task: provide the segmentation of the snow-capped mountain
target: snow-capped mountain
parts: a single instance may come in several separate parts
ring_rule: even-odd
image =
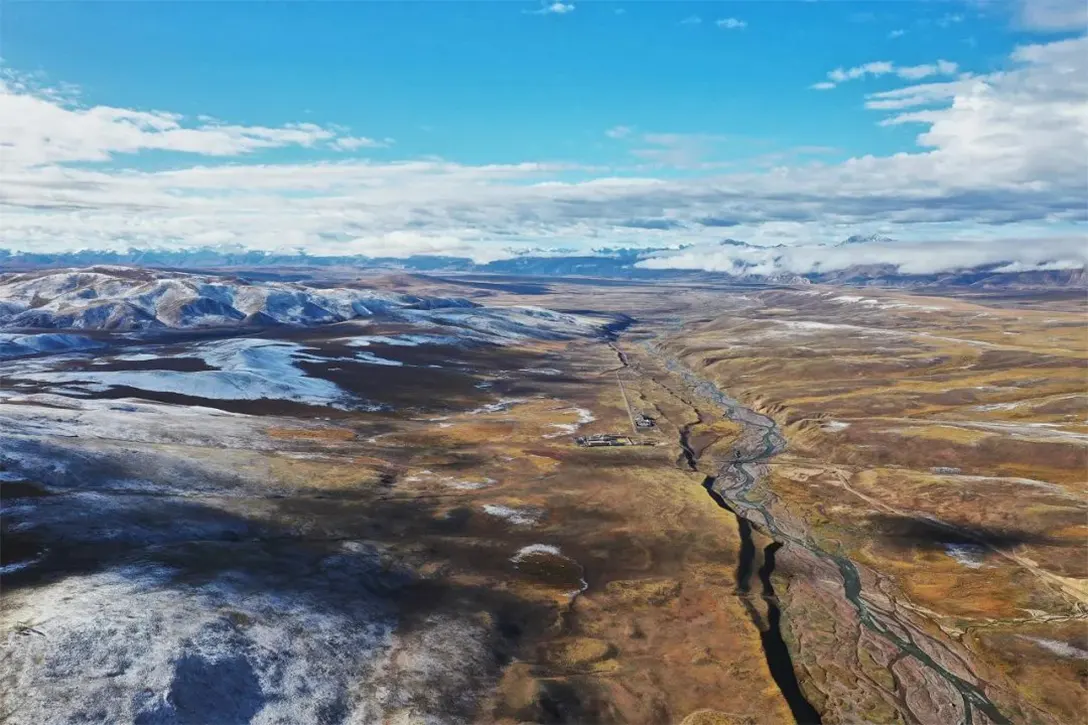
[[[251,283],[228,277],[207,276],[121,267],[94,267],[84,270],[0,275],[0,328],[139,330],[157,328],[193,328],[250,325],[317,325],[407,310],[476,307],[472,302],[459,298],[428,298],[372,290],[343,288],[317,288],[293,283],[271,282]]]
[[[871,234],[869,235],[853,235],[842,241],[837,244],[838,247],[867,244],[879,244],[894,243],[893,239],[889,237],[877,234]]]

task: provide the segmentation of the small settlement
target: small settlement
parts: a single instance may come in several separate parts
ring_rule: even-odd
[[[640,440],[636,440],[629,436],[616,434],[593,434],[591,435],[575,437],[575,442],[582,447],[607,447],[630,446],[651,446],[656,444],[652,441]]]

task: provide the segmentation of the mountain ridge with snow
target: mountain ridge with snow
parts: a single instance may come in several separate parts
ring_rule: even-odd
[[[162,328],[192,328],[287,325],[302,326],[331,323],[401,311],[477,307],[475,303],[462,298],[425,297],[373,290],[341,287],[321,288],[288,282],[250,282],[234,278],[112,266],[97,266],[83,269],[0,275],[0,329],[23,329],[140,330]]]

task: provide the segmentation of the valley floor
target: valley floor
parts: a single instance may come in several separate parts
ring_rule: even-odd
[[[529,294],[482,288],[490,304],[534,304],[621,321],[612,340],[586,335],[464,347],[431,331],[346,323],[302,331],[147,340],[94,338],[105,347],[9,360],[0,389],[0,496],[2,500],[1,723],[199,723],[616,722],[641,723],[1064,723],[1076,721],[1086,704],[1085,469],[1088,451],[1084,382],[1088,353],[1078,310],[1058,303],[1021,309],[949,299],[837,290],[566,284],[553,281]],[[608,432],[648,445],[582,448],[573,439]],[[450,292],[420,277],[411,293]],[[648,429],[632,425],[640,412],[655,419]]]

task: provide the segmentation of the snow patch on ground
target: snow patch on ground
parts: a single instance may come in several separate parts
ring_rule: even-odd
[[[467,411],[468,415],[490,414],[500,412],[504,412],[508,410],[514,405],[525,401],[525,398],[503,398],[494,403],[486,404],[475,409]]]
[[[357,697],[357,683],[369,679],[379,658],[390,646],[395,621],[375,601],[343,602],[338,611],[321,608],[320,599],[270,591],[252,591],[245,575],[224,574],[203,585],[183,585],[170,581],[174,572],[156,566],[132,566],[112,571],[69,578],[29,592],[16,592],[5,615],[8,624],[25,621],[34,627],[35,633],[9,634],[3,656],[2,689],[20,705],[7,716],[12,725],[52,722],[170,722],[325,723],[329,712],[338,711],[360,722],[382,720],[375,704]]]
[[[351,347],[366,347],[375,344],[404,347],[415,347],[423,345],[455,345],[463,341],[457,337],[449,336],[418,334],[402,334],[389,336],[383,335],[375,335],[359,336],[348,338],[341,338],[340,341]]]
[[[485,477],[481,480],[471,480],[457,479],[453,477],[440,475],[430,470],[425,469],[404,478],[405,482],[427,482],[425,481],[437,482],[446,487],[458,490],[478,490],[495,484],[497,481],[491,478]]]
[[[516,565],[521,563],[533,557],[548,556],[552,556],[561,558],[571,562],[580,569],[582,568],[576,561],[562,554],[559,548],[553,545],[541,544],[531,544],[518,550],[510,560]],[[588,587],[588,583],[583,577],[579,577],[578,589],[566,592],[567,596],[572,599],[585,591]]]
[[[1043,648],[1052,653],[1061,657],[1076,659],[1088,659],[1088,650],[1063,641],[1045,638],[1020,635],[1021,638],[1033,642]]]
[[[537,555],[542,555],[563,556],[559,548],[553,545],[543,544],[530,544],[519,549],[511,559],[512,562],[517,563],[530,556]]]
[[[543,437],[547,439],[557,438],[565,435],[572,435],[578,430],[580,426],[596,420],[592,413],[588,410],[576,407],[567,409],[561,412],[577,414],[577,421],[573,423],[558,423],[550,424],[550,427],[558,429],[558,433],[546,434]]]
[[[128,354],[115,355],[112,359],[116,361],[138,362],[161,359],[159,355],[147,353],[126,353]]]
[[[360,352],[355,354],[355,359],[363,363],[377,365],[398,367],[402,367],[406,364],[400,361],[381,357],[369,352]]]
[[[850,423],[842,421],[833,420],[823,423],[821,427],[823,430],[832,432],[844,430],[850,427]]]
[[[841,295],[832,298],[830,301],[844,303],[854,303],[869,306],[880,306],[880,301],[876,299],[852,295]]]
[[[368,407],[329,381],[309,376],[296,365],[300,361],[317,362],[326,360],[306,352],[306,348],[295,343],[248,338],[239,338],[199,344],[190,351],[172,357],[201,359],[209,366],[218,369],[183,372],[168,370],[75,371],[21,372],[14,374],[23,379],[46,383],[67,383],[86,391],[101,392],[121,386],[161,393],[171,393],[216,400],[246,400],[273,399],[347,409],[356,409]]]
[[[440,481],[446,486],[458,490],[476,490],[488,487],[496,482],[494,479],[486,478],[482,481],[475,481],[461,480],[450,478],[444,478]]]
[[[854,304],[869,307],[875,307],[883,310],[898,309],[910,309],[929,312],[937,311],[941,311],[945,308],[939,307],[918,305],[901,302],[889,301],[853,295],[840,295],[831,298],[830,302],[837,302],[843,304]]]
[[[1067,497],[1080,500],[1076,495],[1071,493],[1059,485],[1041,480],[1016,477],[1011,477],[976,475],[961,475],[961,469],[939,467],[931,469],[933,473],[949,475],[955,475],[956,482],[962,482],[999,484],[1004,483],[1027,486],[1042,489]]]
[[[30,560],[9,563],[0,567],[0,575],[9,575],[16,572],[39,563],[43,558],[39,556]]]
[[[524,368],[519,371],[521,372],[549,376],[561,375],[562,371],[555,368]]]
[[[970,428],[1005,434],[1015,437],[1037,438],[1048,440],[1059,440],[1078,443],[1088,442],[1088,434],[1062,429],[1059,424],[1051,423],[1019,423],[988,421],[954,421],[955,425]]]
[[[535,509],[521,508],[513,508],[501,505],[486,504],[482,507],[485,513],[505,520],[515,525],[522,526],[532,526],[538,523],[542,513]]]
[[[1025,401],[1015,401],[1017,402],[997,403],[976,406],[972,409],[982,412],[1013,410],[1025,404]]]
[[[944,546],[947,555],[954,559],[962,565],[968,568],[974,569],[981,568],[984,564],[984,557],[988,551],[980,545],[965,543],[946,543]]]

